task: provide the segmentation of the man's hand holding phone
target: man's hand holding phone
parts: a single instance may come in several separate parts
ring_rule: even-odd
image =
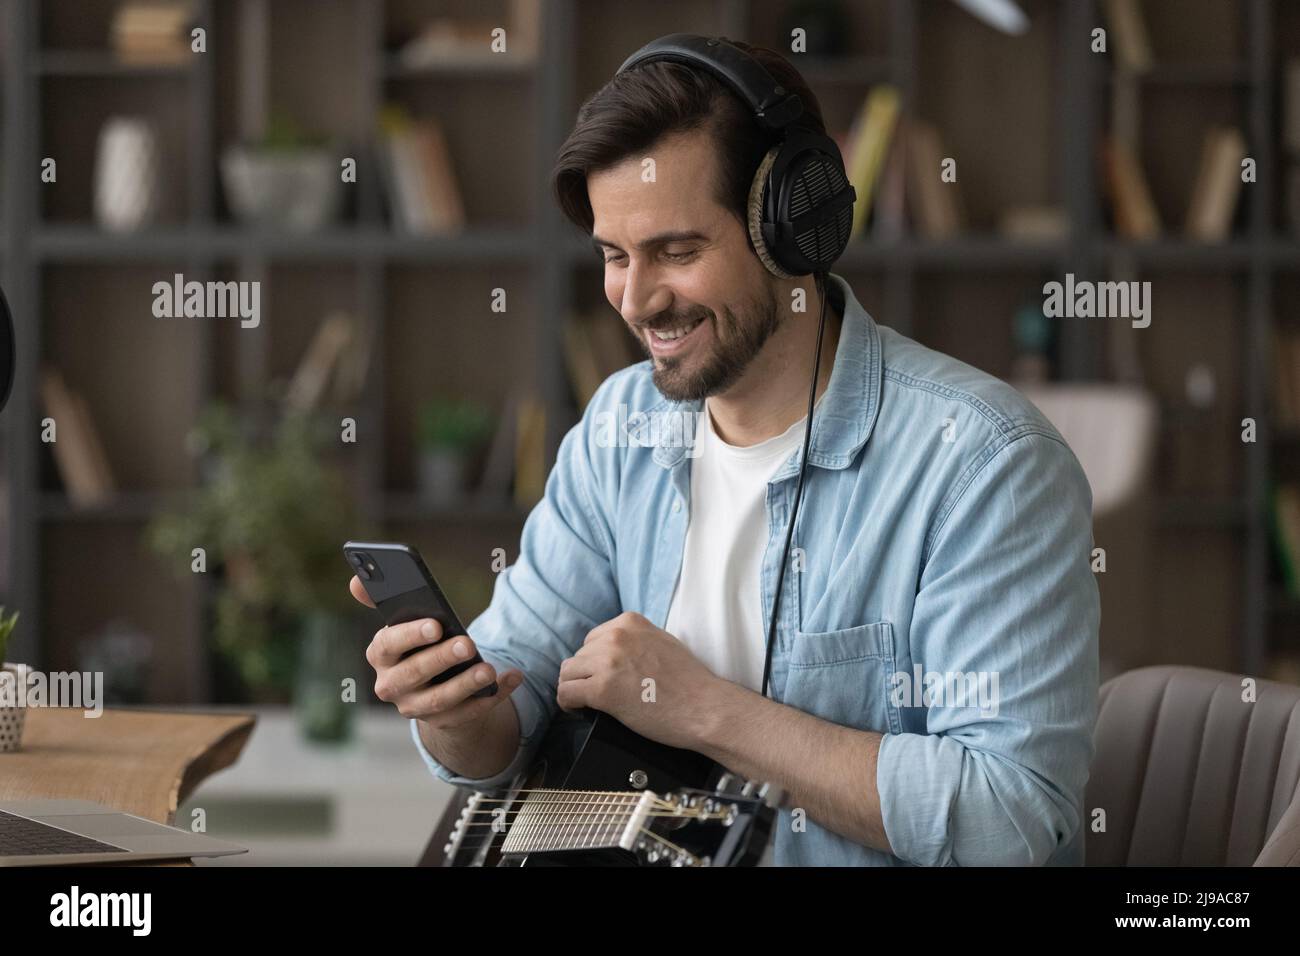
[[[480,723],[520,685],[523,675],[517,668],[498,676],[493,665],[484,661],[444,682],[430,685],[430,680],[448,669],[473,657],[478,650],[469,635],[457,635],[444,642],[440,622],[428,618],[384,627],[376,632],[366,651],[367,660],[376,671],[375,693],[380,699],[393,704],[403,717],[419,719],[434,730],[452,730]],[[375,606],[358,577],[354,575],[350,582],[351,594],[360,602],[370,607]],[[471,697],[495,679],[499,685],[496,695],[478,698]]]

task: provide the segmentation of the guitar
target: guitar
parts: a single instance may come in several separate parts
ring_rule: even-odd
[[[692,751],[670,747],[641,737],[607,714],[588,709],[574,713],[558,712],[541,744],[535,762],[503,790],[472,792],[443,849],[443,866],[756,866],[768,843],[781,794],[771,786],[739,781],[710,759]]]

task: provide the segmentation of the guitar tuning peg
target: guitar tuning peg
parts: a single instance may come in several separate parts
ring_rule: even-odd
[[[758,797],[764,804],[773,809],[779,809],[784,799],[785,793],[783,789],[774,785],[770,782],[765,782],[758,791]]]
[[[754,793],[756,786],[754,781],[747,779],[741,789],[741,795],[745,797],[750,797]]]
[[[734,778],[732,774],[728,772],[723,774],[718,780],[715,787],[715,792],[719,794],[724,794],[728,792],[734,782]]]

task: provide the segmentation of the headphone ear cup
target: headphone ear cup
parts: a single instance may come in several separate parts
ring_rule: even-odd
[[[750,186],[747,207],[747,227],[755,253],[768,271],[779,278],[792,278],[797,277],[779,266],[768,249],[762,233],[762,225],[769,186],[769,174],[780,149],[779,145],[771,148],[760,163]]]
[[[769,188],[765,195],[760,228],[765,240],[767,253],[783,270],[797,276],[828,270],[844,252],[850,237],[855,193],[847,178],[837,144],[823,134],[799,130],[788,133],[775,158],[767,177]]]

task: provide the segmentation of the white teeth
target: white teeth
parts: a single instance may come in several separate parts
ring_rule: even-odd
[[[652,332],[656,338],[662,341],[670,341],[681,337],[693,330],[703,320],[701,319],[687,326],[663,332],[657,331]]]

